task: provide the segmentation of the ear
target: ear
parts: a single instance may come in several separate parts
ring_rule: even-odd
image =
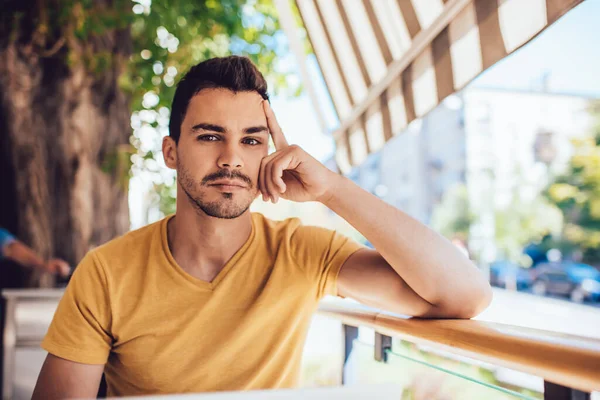
[[[177,145],[173,139],[169,136],[164,136],[162,144],[162,151],[165,164],[168,168],[172,169],[176,169],[177,163]]]

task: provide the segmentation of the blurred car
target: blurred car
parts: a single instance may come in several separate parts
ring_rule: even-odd
[[[600,301],[600,271],[593,266],[581,263],[569,262],[557,262],[555,263],[541,263],[532,270],[532,274],[533,282],[531,288],[533,293],[539,295],[557,295],[568,296],[572,301],[580,303],[586,300],[596,301]]]
[[[506,288],[513,288],[516,286],[516,290],[524,290],[530,287],[532,283],[532,277],[528,270],[510,261],[504,260],[499,260],[490,264],[490,284],[497,287]]]

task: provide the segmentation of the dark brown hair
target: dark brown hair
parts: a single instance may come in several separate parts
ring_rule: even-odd
[[[169,134],[177,143],[180,137],[181,125],[185,117],[190,100],[203,89],[214,88],[224,88],[235,92],[254,91],[261,95],[263,99],[268,100],[267,83],[263,76],[251,60],[246,57],[236,56],[228,56],[230,57],[215,58],[204,61],[191,68],[178,84],[171,107],[171,113],[169,127]]]

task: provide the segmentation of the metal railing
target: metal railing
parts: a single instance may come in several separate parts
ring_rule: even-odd
[[[340,320],[343,325],[344,345],[344,365],[348,362],[351,352],[357,343],[358,327],[366,327],[375,330],[373,359],[386,363],[390,357],[399,357],[418,363],[424,362],[392,349],[392,337],[484,362],[541,377],[544,381],[544,399],[590,399],[590,392],[600,390],[600,340],[503,324],[471,320],[428,320],[405,317],[383,312],[357,304],[336,300],[322,303],[318,311],[320,315]],[[452,371],[425,363],[429,366],[448,373],[461,376]],[[513,398],[531,398],[512,391]],[[494,387],[495,390],[509,392],[501,387]],[[460,378],[477,381],[464,375]],[[347,383],[347,377],[343,375],[342,381]],[[484,381],[477,384],[487,385]]]

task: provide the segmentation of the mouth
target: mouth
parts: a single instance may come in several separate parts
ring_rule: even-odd
[[[220,180],[214,182],[208,185],[214,187],[223,191],[230,191],[247,189],[247,185],[238,181],[230,180]]]

